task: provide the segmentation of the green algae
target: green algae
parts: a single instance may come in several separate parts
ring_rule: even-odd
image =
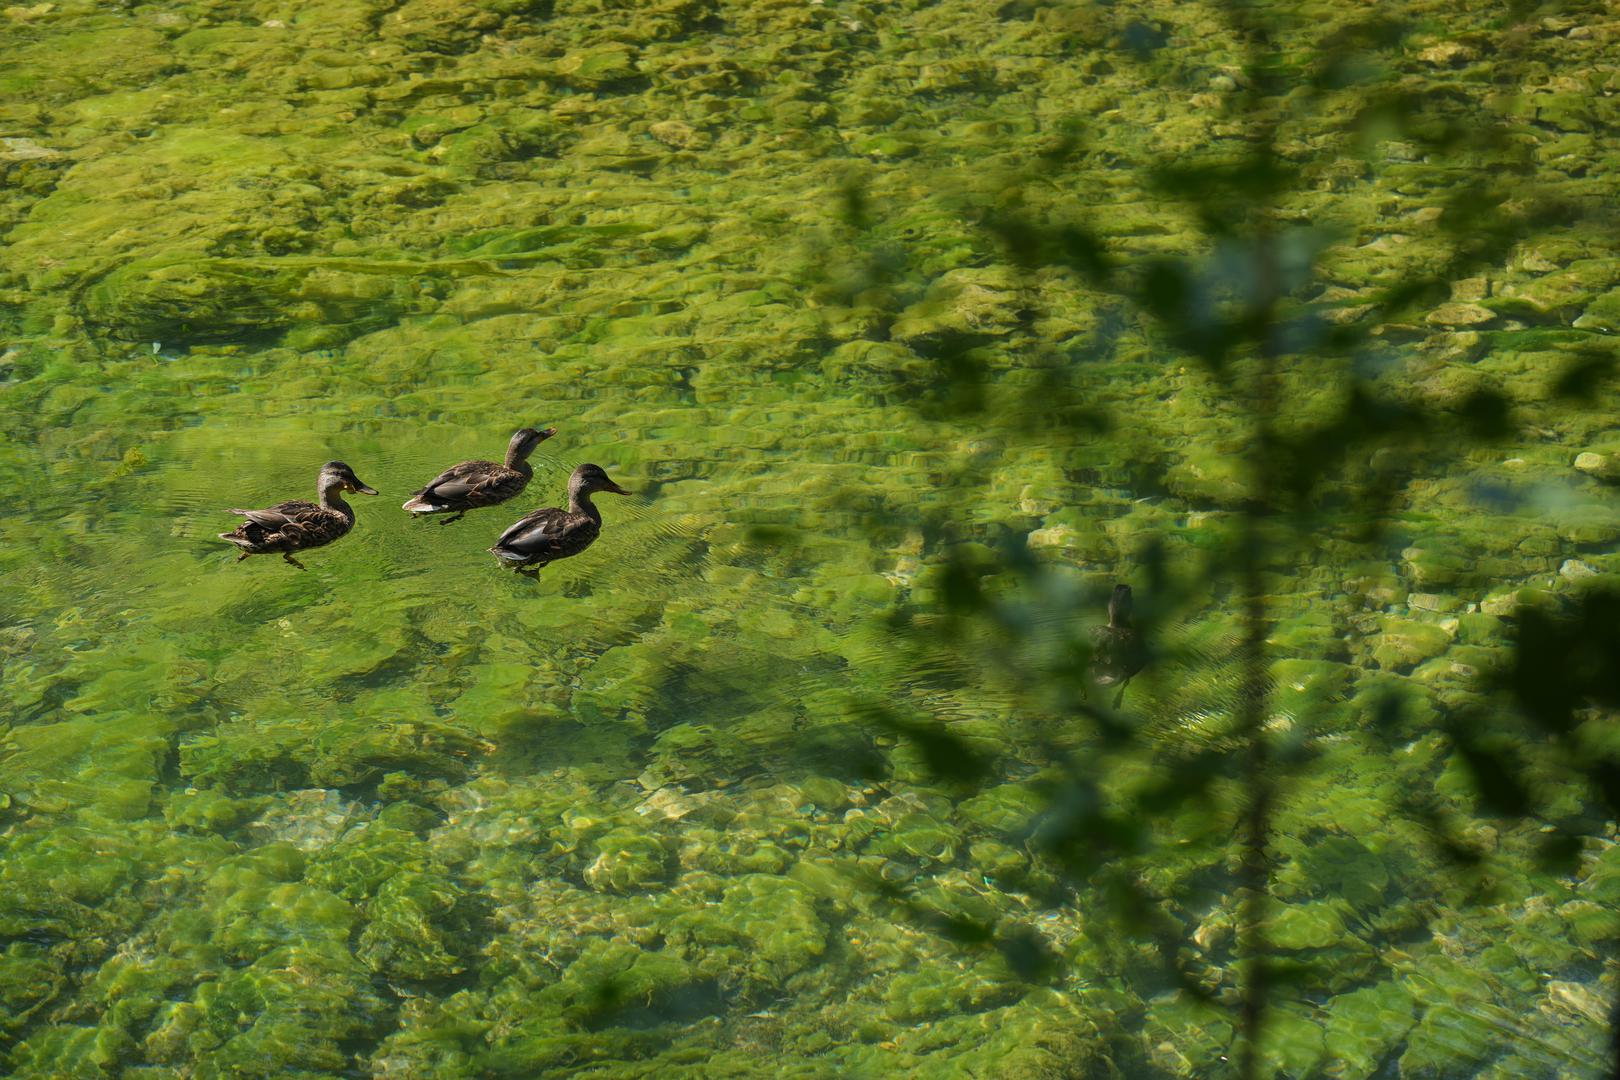
[[[0,1010],[8,1073],[19,1076],[634,1075],[1217,1075],[1236,1034],[1228,1008],[1168,990],[1156,950],[1110,926],[1095,855],[1075,856],[1083,799],[1036,775],[1081,741],[986,641],[969,663],[910,663],[865,621],[949,610],[948,540],[992,565],[1009,536],[1086,588],[1130,577],[1158,550],[1178,571],[1222,553],[1248,489],[1241,416],[1072,268],[1025,268],[971,207],[992,205],[1061,224],[1074,201],[1092,205],[1110,258],[1190,254],[1200,245],[1189,215],[1140,188],[1135,167],[1223,151],[1248,74],[1232,32],[1202,5],[588,3],[463,5],[417,0],[401,5],[148,5],[117,13],[74,2],[8,10],[4,101],[1,162],[0,473],[16,500],[0,562],[6,733],[0,766]],[[1415,797],[1472,815],[1472,779],[1435,735],[1508,639],[1515,604],[1560,605],[1565,559],[1601,560],[1620,532],[1596,474],[1569,463],[1613,437],[1540,393],[1571,343],[1613,327],[1611,241],[1581,233],[1528,242],[1395,330],[1388,387],[1452,404],[1494,378],[1536,428],[1464,475],[1411,477],[1381,567],[1357,567],[1335,521],[1309,561],[1275,576],[1274,721],[1312,762],[1282,813],[1271,937],[1310,992],[1279,1007],[1264,1056],[1278,1075],[1588,1075],[1590,1060],[1510,1047],[1598,1037],[1596,957],[1613,941],[1614,846],[1590,854],[1565,894],[1529,869],[1534,829],[1470,819],[1468,837],[1502,858],[1496,901],[1438,884],[1445,866],[1399,809]],[[1611,201],[1603,26],[1527,24],[1524,69],[1493,57],[1507,32],[1494,10],[1464,8],[1376,58],[1408,83],[1512,123],[1520,151],[1481,149],[1459,174],[1421,157],[1427,115],[1363,149],[1344,100],[1285,118],[1283,146],[1308,181],[1282,210],[1332,232],[1320,265],[1349,313],[1386,283],[1443,267],[1448,238],[1436,214],[1455,183],[1529,162],[1574,201]],[[387,492],[409,491],[435,463],[480,456],[526,421],[563,427],[557,461],[600,460],[649,499],[612,507],[599,545],[528,589],[477,567],[481,516],[440,531],[363,504],[357,531],[297,573],[225,562],[220,507],[308,494],[310,463],[341,455]],[[1234,985],[1225,811],[1219,794],[1167,823],[1108,819],[1102,838],[1156,853],[1133,871],[1220,992]],[[1212,587],[1129,698],[1168,757],[1231,738],[1230,597]],[[862,729],[852,697],[933,720],[1007,774],[952,787],[917,744]],[[1288,386],[1301,428],[1332,409],[1331,379],[1315,369]],[[1110,799],[1151,796],[1151,765],[1106,754]],[[1315,9],[1286,34],[1291,60],[1349,16]],[[1090,409],[1113,416],[1115,444],[1058,430]],[[1383,693],[1407,694],[1398,740],[1381,738]],[[1017,178],[1068,155],[1084,168],[1019,190]],[[529,494],[555,498],[564,468],[548,459]],[[1530,500],[1513,513],[1474,497],[1484,489]],[[1014,959],[1062,955],[1057,973]]]
[[[265,725],[248,722],[222,726],[210,734],[194,736],[180,746],[180,771],[194,783],[245,794],[313,786],[338,787],[373,784],[396,770],[410,775],[462,779],[467,775],[463,760],[481,745],[475,737],[459,728],[431,722],[398,724],[382,722],[352,721],[313,732],[298,724]]]

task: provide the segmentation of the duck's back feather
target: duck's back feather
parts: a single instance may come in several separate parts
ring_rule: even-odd
[[[503,561],[528,563],[548,561],[574,555],[588,546],[599,535],[600,527],[590,516],[557,508],[542,508],[525,516],[505,530],[490,551]]]
[[[301,500],[289,500],[264,509],[245,509],[233,508],[229,512],[240,515],[246,519],[234,532],[218,534],[222,538],[251,552],[291,551],[321,546],[346,534],[352,526],[352,519],[341,512]]]
[[[444,471],[413,495],[403,506],[405,510],[418,513],[427,513],[469,509],[499,503],[519,494],[527,484],[528,476],[521,472],[493,462],[479,460],[460,463]]]

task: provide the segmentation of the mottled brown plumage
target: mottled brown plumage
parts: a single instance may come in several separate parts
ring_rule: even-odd
[[[601,530],[602,518],[590,497],[596,491],[607,491],[626,496],[630,493],[611,481],[601,467],[593,464],[582,464],[576,468],[569,480],[569,508],[541,508],[525,516],[506,530],[490,550],[503,564],[529,576],[537,576],[539,569],[550,562],[577,554],[594,542]]]
[[[361,482],[350,467],[343,462],[333,461],[323,465],[318,478],[319,503],[291,500],[258,510],[232,508],[229,512],[247,518],[235,531],[217,535],[242,549],[237,562],[252,555],[281,553],[285,561],[301,569],[306,569],[291,553],[326,545],[344,536],[352,529],[355,519],[354,510],[340,497],[345,490],[374,495],[379,493]]]
[[[462,462],[447,469],[411,496],[401,507],[414,515],[453,514],[439,523],[446,524],[459,520],[467,510],[498,504],[514,497],[523,491],[532,477],[532,469],[526,460],[539,444],[556,433],[554,427],[542,430],[523,428],[513,434],[503,463],[480,460]]]

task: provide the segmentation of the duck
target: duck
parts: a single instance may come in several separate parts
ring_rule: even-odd
[[[512,434],[503,463],[481,460],[465,461],[447,469],[414,493],[401,507],[416,517],[440,514],[453,514],[439,522],[443,526],[460,520],[468,510],[497,504],[508,500],[523,492],[534,472],[526,459],[542,442],[556,434],[556,428],[537,429],[525,426]]]
[[[581,464],[571,474],[568,485],[568,509],[540,508],[526,515],[503,532],[490,551],[503,564],[526,576],[537,577],[539,569],[553,561],[575,555],[589,547],[599,535],[602,523],[601,514],[591,500],[591,495],[602,490],[625,496],[632,494],[612,481],[598,464]]]
[[[1091,647],[1088,669],[1091,684],[1098,687],[1118,686],[1112,705],[1116,710],[1122,702],[1126,685],[1145,665],[1148,659],[1147,647],[1132,624],[1133,594],[1130,585],[1116,583],[1109,601],[1109,621],[1107,625],[1093,628],[1090,635]]]
[[[342,499],[342,493],[348,491],[371,495],[380,494],[361,481],[349,465],[340,461],[329,461],[322,466],[317,480],[318,504],[300,500],[285,501],[265,509],[231,509],[227,512],[247,518],[236,530],[217,535],[241,549],[237,562],[254,555],[281,553],[285,561],[302,570],[308,569],[293,556],[293,552],[324,546],[346,535],[355,523],[355,511]]]

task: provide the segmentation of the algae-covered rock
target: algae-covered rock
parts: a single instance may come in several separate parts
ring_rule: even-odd
[[[1443,1006],[1427,1010],[1409,1032],[1398,1062],[1401,1078],[1419,1078],[1470,1075],[1491,1056],[1494,1037],[1491,1021],[1485,1017],[1472,1015],[1458,1008]]]
[[[1406,969],[1399,983],[1415,1000],[1416,1025],[1410,1030],[1398,1063],[1402,1076],[1417,1077],[1471,1074],[1495,1054],[1501,1045],[1498,1025],[1524,1013],[1532,999],[1497,980],[1487,969],[1429,951]]]
[[[1516,616],[1521,609],[1533,609],[1545,611],[1555,610],[1558,604],[1557,596],[1544,589],[1531,586],[1511,590],[1486,597],[1480,603],[1481,612],[1499,618]]]
[[[1620,904],[1620,845],[1607,845],[1586,868],[1578,887],[1579,894],[1584,898],[1603,904]]]
[[[1266,926],[1269,944],[1286,951],[1327,948],[1342,943],[1347,933],[1345,918],[1348,913],[1347,905],[1337,899],[1313,903],[1277,905]]]
[[[1585,950],[1567,922],[1545,897],[1535,897],[1520,911],[1505,935],[1505,942],[1517,956],[1536,969],[1557,970],[1577,962]],[[1587,929],[1598,929],[1591,924],[1587,924]]]
[[[701,150],[707,148],[713,140],[708,133],[679,120],[670,119],[652,123],[649,127],[649,133],[660,142],[674,149],[689,150]]]
[[[16,1071],[14,1075],[36,1077],[102,1077],[133,1049],[130,1038],[119,1030],[67,1024],[53,1024],[41,1027],[14,1049],[10,1056]]]
[[[284,793],[268,798],[266,808],[255,818],[241,827],[244,836],[250,843],[260,845],[251,850],[255,857],[289,848],[294,851],[316,851],[333,842],[357,819],[356,806],[336,792],[306,789]]]
[[[1477,560],[1458,550],[1455,544],[1437,540],[1426,540],[1401,551],[1403,569],[1414,586],[1423,589],[1454,586],[1468,578],[1476,568]]]
[[[304,882],[327,889],[349,902],[362,902],[376,895],[380,887],[397,874],[426,870],[434,865],[434,854],[428,844],[413,833],[381,819],[358,825],[320,845],[308,858],[303,875]]]
[[[1489,322],[1496,318],[1496,313],[1478,304],[1453,302],[1440,305],[1429,312],[1425,321],[1435,325],[1447,327],[1459,327],[1474,326]]]
[[[1620,453],[1609,449],[1602,452],[1588,450],[1577,454],[1573,461],[1574,468],[1597,479],[1609,482],[1620,481]]]
[[[1165,484],[1172,492],[1191,503],[1232,508],[1240,506],[1249,498],[1250,479],[1247,466],[1241,455],[1223,452],[1214,448],[1194,448],[1186,451],[1178,462],[1165,472]]]
[[[627,829],[614,829],[597,838],[595,842],[596,856],[584,872],[585,880],[598,890],[625,893],[649,888],[664,880],[669,872],[669,853],[663,841],[657,837]]]
[[[756,834],[729,829],[724,832],[709,830],[687,833],[682,854],[683,862],[713,872],[727,874],[759,873],[778,874],[785,872],[794,862],[793,856],[784,848]]]
[[[392,322],[403,308],[394,298],[397,286],[381,276],[324,271],[309,267],[218,259],[161,257],[134,261],[111,272],[87,292],[87,312],[109,335],[122,341],[165,342],[186,345],[221,342],[262,342],[300,324],[322,324],[330,344]]]
[[[194,1001],[203,1014],[197,1028],[207,1036],[192,1035],[189,1045],[224,1075],[265,1077],[339,1072],[348,1066],[345,1046],[358,1038],[381,1036],[385,1011],[368,973],[345,949],[290,945],[274,949],[249,966],[225,971],[218,980],[199,985]]]
[[[546,1010],[574,1023],[594,1028],[617,1025],[637,1025],[641,1018],[662,1014],[694,1018],[718,1008],[720,1001],[713,983],[672,951],[646,951],[626,944],[599,940],[588,943],[582,953],[569,965],[560,980],[540,993],[539,1002]]]
[[[461,890],[445,879],[442,870],[435,874],[406,872],[393,875],[384,883],[366,909],[366,922],[354,954],[370,968],[392,979],[425,980],[446,978],[465,970],[460,954],[466,946],[456,939],[456,932],[465,928],[452,925],[465,898]]]
[[[0,1030],[10,1035],[24,1027],[39,1010],[49,1005],[66,986],[67,978],[47,947],[40,943],[13,941],[0,954]]]
[[[902,312],[890,331],[896,340],[907,343],[943,340],[951,335],[998,336],[1010,333],[1021,324],[1028,301],[1017,278],[1000,270],[961,269],[947,272],[931,285],[925,298]],[[904,156],[903,143],[880,148],[874,146],[862,152]]]
[[[972,843],[969,849],[969,858],[973,866],[986,882],[995,884],[999,887],[1017,887],[1022,880],[1029,863],[1028,857],[1022,852],[1008,845],[992,840],[980,840]]]
[[[1420,621],[1387,617],[1383,624],[1383,631],[1374,640],[1373,655],[1382,669],[1403,672],[1408,671],[1423,661],[1438,655],[1450,646],[1451,636],[1439,626]]]
[[[470,733],[454,725],[427,720],[399,724],[367,719],[353,719],[318,727],[297,723],[264,724],[245,721],[223,726],[208,734],[196,736],[181,746],[181,771],[199,785],[241,794],[312,786],[348,787],[374,784],[388,773],[402,771],[418,776],[435,776],[459,780],[467,775],[467,761],[485,745]]]
[[[1327,835],[1309,843],[1295,858],[1293,865],[1279,872],[1279,887],[1290,892],[1296,887],[1321,897],[1343,899],[1358,910],[1373,908],[1382,902],[1391,878],[1385,862],[1354,837],[1342,835]]]
[[[684,945],[701,968],[728,982],[740,980],[747,988],[780,988],[787,980],[820,957],[826,947],[827,929],[815,910],[814,893],[804,885],[791,879],[756,874],[739,878],[722,888],[716,904],[700,906],[674,916],[664,933],[673,944]]]
[[[805,799],[819,808],[830,811],[841,810],[850,804],[850,791],[846,785],[829,777],[811,777],[799,782],[799,791]]]
[[[1025,834],[1031,830],[1036,818],[1047,806],[1047,799],[1028,784],[1001,784],[958,805],[957,812],[965,820],[988,830],[1011,835]]]
[[[892,1019],[908,1024],[961,1013],[976,1012],[1015,1000],[1023,991],[1023,985],[1009,972],[999,953],[982,953],[966,961],[946,961],[927,965],[920,970],[900,974],[889,982],[885,995],[885,1011]]]
[[[1327,1017],[1323,1038],[1326,1053],[1336,1062],[1345,1080],[1363,1080],[1376,1074],[1391,1050],[1399,1045],[1414,1023],[1412,995],[1397,982],[1388,981],[1352,990],[1330,1000],[1324,1010]]]
[[[1314,1075],[1328,1055],[1321,1018],[1296,1007],[1282,1006],[1272,1009],[1267,1017],[1261,1050],[1268,1069],[1278,1076],[1301,1077]]]
[[[317,755],[310,769],[310,778],[316,785],[339,788],[373,783],[390,772],[404,771],[416,776],[428,775],[459,781],[467,776],[470,760],[487,746],[466,729],[447,723],[427,721],[400,723],[369,720],[329,726],[316,737],[312,745]]]
[[[1587,305],[1581,315],[1574,320],[1573,325],[1580,329],[1614,332],[1620,329],[1620,288],[1603,294]]]
[[[346,942],[357,915],[351,906],[328,891],[294,883],[262,884],[248,882],[223,897],[215,915],[219,925],[215,939],[228,956],[240,961],[253,961],[271,949],[285,946],[304,947],[323,940],[330,943]]]
[[[1587,504],[1574,507],[1556,514],[1551,522],[1559,537],[1569,543],[1586,546],[1595,546],[1609,544],[1620,538],[1620,516],[1611,507]]]
[[[1320,726],[1329,721],[1349,684],[1352,669],[1347,665],[1324,660],[1284,659],[1272,663],[1271,675],[1276,691],[1276,708],[1286,715],[1303,719],[1308,717]]]
[[[165,816],[174,826],[224,833],[228,832],[260,812],[264,806],[264,799],[236,799],[217,791],[192,789],[175,796],[165,809]]]
[[[873,839],[870,848],[874,853],[904,857],[932,862],[948,863],[955,860],[960,834],[949,825],[926,814],[908,814],[896,821],[891,830],[880,833]]]
[[[636,49],[617,43],[568,53],[555,62],[552,69],[556,76],[571,85],[586,89],[593,89],[631,78],[636,72],[635,61]]]
[[[1589,900],[1575,900],[1560,906],[1558,910],[1559,916],[1567,921],[1572,937],[1580,944],[1590,947],[1613,941],[1620,937],[1620,912],[1612,907],[1601,905]]]
[[[99,955],[107,946],[107,936],[128,929],[143,908],[134,896],[134,887],[150,873],[150,861],[160,852],[142,850],[135,838],[77,826],[52,829],[12,830],[0,840],[0,934],[9,939],[53,940],[57,957],[69,960],[82,951],[86,958]]]
[[[1154,1067],[1172,1076],[1193,1077],[1207,1075],[1225,1059],[1235,1031],[1230,1015],[1217,1004],[1185,994],[1168,994],[1150,1001],[1142,1024],[1149,1048],[1148,1056]]]

